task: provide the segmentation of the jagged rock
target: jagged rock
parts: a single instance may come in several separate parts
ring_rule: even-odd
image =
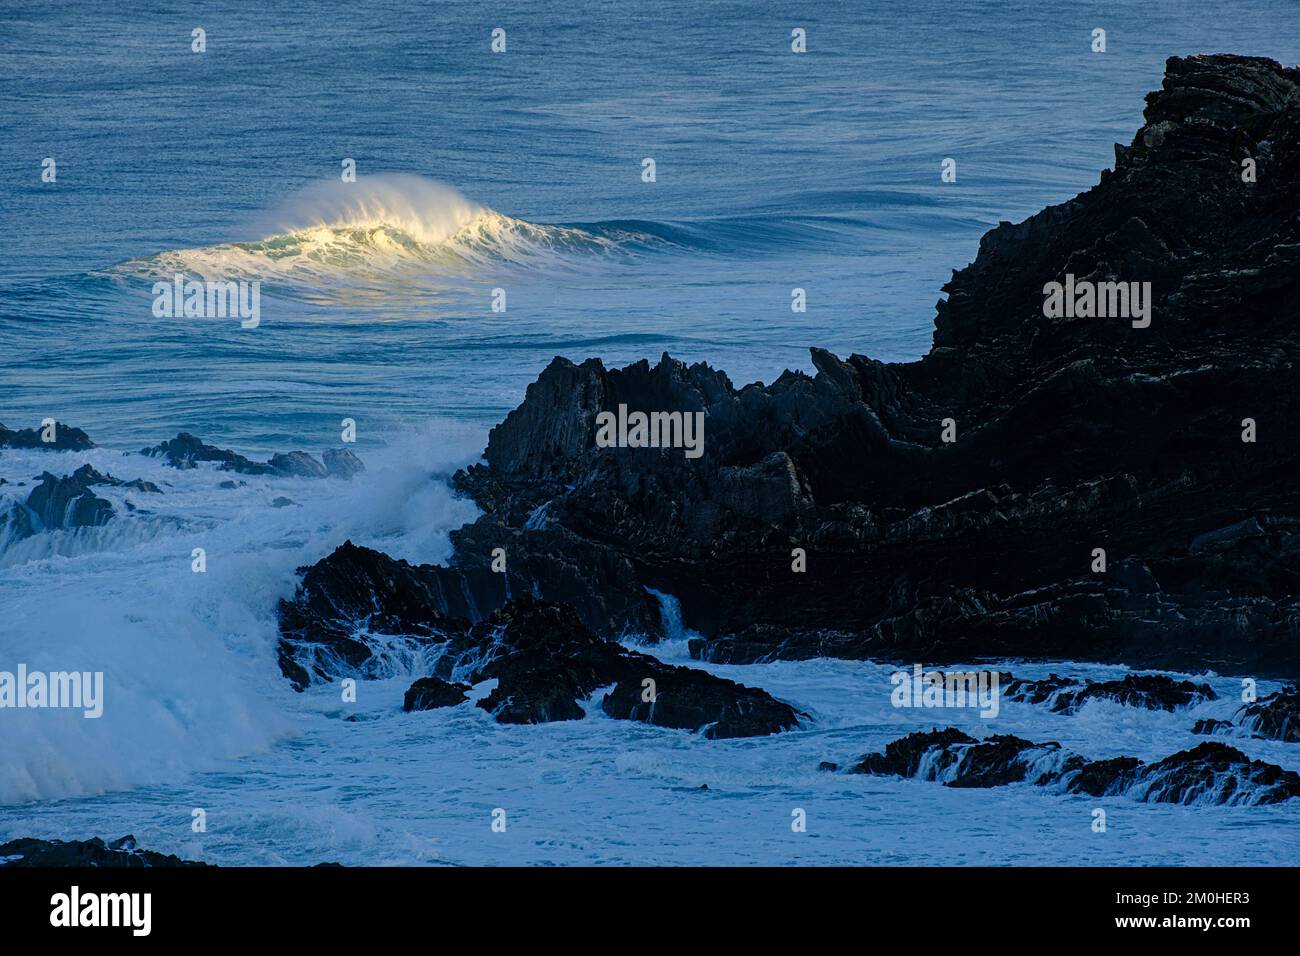
[[[274,473],[269,465],[254,462],[234,452],[206,444],[190,433],[180,432],[177,437],[153,447],[142,449],[141,454],[152,457],[162,457],[169,466],[181,469],[194,468],[199,462],[216,462],[222,470],[230,470],[245,474],[262,475]]]
[[[1196,735],[1213,735],[1231,732],[1235,726],[1232,722],[1218,719],[1198,719],[1193,726],[1192,733]]]
[[[83,430],[55,421],[53,442],[45,442],[41,439],[43,428],[32,429],[10,430],[0,423],[0,448],[78,451],[94,448],[94,444]]]
[[[1300,687],[1294,684],[1239,709],[1235,718],[1238,724],[1262,737],[1290,742],[1300,742]]]
[[[303,578],[292,600],[282,600],[279,607],[280,635],[278,660],[282,672],[299,691],[314,682],[331,680],[338,676],[370,677],[387,676],[384,661],[378,660],[364,637],[369,633],[398,636],[412,655],[446,640],[449,632],[463,627],[454,614],[447,614],[448,596],[443,590],[439,569],[414,565],[347,542],[313,566],[298,569]]]
[[[175,438],[152,447],[140,450],[143,455],[163,458],[170,467],[185,469],[192,468],[202,462],[215,462],[220,470],[250,475],[267,475],[287,477],[323,478],[328,475],[338,477],[349,477],[364,470],[364,465],[349,451],[327,450],[324,455],[325,464],[303,451],[274,454],[267,463],[256,462],[232,451],[206,444],[190,433],[182,432]],[[223,482],[221,487],[236,487],[234,483]]]
[[[1249,757],[1234,748],[1210,741],[1151,764],[1127,756],[1095,761],[1067,752],[1054,742],[1039,744],[1004,734],[981,742],[954,728],[908,735],[887,745],[884,753],[866,755],[848,772],[909,777],[941,782],[950,787],[993,787],[1022,782],[1095,797],[1124,795],[1144,802],[1185,804],[1260,805],[1277,803],[1300,796],[1300,774]]]
[[[947,749],[954,744],[974,744],[976,739],[953,727],[927,732],[916,732],[889,743],[882,754],[865,755],[849,772],[879,775],[916,776],[924,759],[932,750],[941,752],[940,759],[946,760],[945,767],[954,762]]]
[[[797,726],[797,711],[763,692],[694,669],[670,665],[594,635],[570,606],[546,604],[523,596],[461,634],[452,636],[434,671],[439,675],[476,682],[496,678],[498,686],[478,704],[502,723],[536,723],[584,718],[585,712],[580,702],[602,687],[614,685],[601,699],[601,710],[609,716],[702,733],[707,738],[756,736],[778,732]]]
[[[338,478],[349,479],[365,471],[365,466],[357,456],[347,449],[326,449],[322,454],[324,468],[329,476]]]
[[[599,707],[608,716],[698,732],[708,738],[754,736],[796,727],[799,713],[764,692],[696,670],[670,665],[594,635],[571,606],[544,603],[526,595],[513,598],[504,607],[477,623],[449,614],[444,584],[460,582],[445,569],[413,565],[348,542],[313,567],[300,569],[304,577],[292,600],[281,601],[279,658],[282,672],[297,689],[343,676],[378,677],[431,660],[432,676],[442,682],[472,685],[494,679],[498,684],[477,704],[502,723],[536,723],[585,718],[584,701],[606,688]],[[418,698],[423,686],[418,680],[408,692],[408,701]]]
[[[48,530],[99,526],[107,523],[116,514],[110,502],[95,495],[90,489],[96,485],[117,483],[114,479],[100,474],[91,465],[84,465],[71,475],[60,478],[46,471],[38,478],[41,483],[33,489],[26,502],[26,506],[43,528]]]
[[[643,588],[675,595],[698,657],[733,662],[824,656],[950,661],[980,657],[1031,657],[1118,662],[1153,669],[1297,675],[1294,641],[1300,614],[1300,446],[1300,73],[1259,57],[1205,56],[1169,59],[1163,89],[1148,97],[1145,124],[1097,186],[1016,226],[1005,222],[982,237],[978,257],[943,288],[931,352],[918,362],[890,364],[813,349],[814,377],[789,371],[770,384],[735,388],[722,371],[664,358],[620,368],[556,358],[529,388],[522,404],[491,432],[484,462],[458,473],[454,483],[485,511],[477,522],[453,535],[456,574],[484,566],[493,547],[506,547],[512,570],[510,590],[570,602],[600,635],[659,630]],[[705,414],[704,455],[688,459],[682,449],[596,447],[596,415],[622,406],[635,410]],[[1082,281],[1151,282],[1151,324],[1137,329],[1126,318],[1066,319],[1045,316],[1044,285],[1071,275]],[[1240,180],[1243,155],[1259,159],[1258,183]],[[1110,556],[1106,572],[1093,573],[1091,548],[1102,545]],[[1243,416],[1259,419],[1258,441],[1241,441]],[[505,602],[502,590],[477,593],[480,610]],[[805,549],[807,571],[791,571],[794,548]],[[956,442],[941,441],[942,421],[956,422]]]
[[[0,845],[0,867],[70,867],[74,868],[97,867],[121,868],[164,867],[204,867],[205,863],[183,860],[175,856],[137,848],[134,836],[127,836],[107,844],[97,837],[84,841],[66,841],[20,838]]]
[[[1140,798],[1148,802],[1234,804],[1259,805],[1277,803],[1300,796],[1300,775],[1265,762],[1252,760],[1237,749],[1215,742],[1205,742],[1190,750],[1178,753],[1140,770],[1136,785]]]
[[[292,506],[296,504],[293,500],[283,496],[278,496],[272,500],[271,505],[275,508],[280,508]]]
[[[437,677],[425,677],[414,682],[404,695],[403,709],[408,712],[415,710],[427,710],[456,705],[468,699],[467,693],[470,689],[470,685],[445,681]]]
[[[139,479],[125,481],[101,473],[86,463],[68,476],[60,478],[46,471],[36,479],[40,482],[31,492],[25,503],[13,503],[0,520],[0,536],[10,540],[25,538],[44,530],[68,529],[100,526],[112,519],[116,513],[110,502],[97,496],[91,489],[96,486],[110,486],[134,489],[143,493],[162,493],[155,484]],[[128,501],[128,509],[135,510]]]
[[[1066,688],[1078,687],[1080,682],[1073,678],[1050,674],[1047,678],[1039,680],[1030,680],[1015,678],[1012,674],[1004,673],[1000,675],[1001,692],[1007,700],[1036,704],[1044,703]]]
[[[1109,700],[1123,705],[1167,712],[1218,698],[1209,684],[1178,681],[1164,675],[1127,675],[1120,680],[1086,683],[1081,686],[1078,681],[1053,674],[1041,681],[1019,680],[1006,673],[1002,678],[1002,692],[1008,700],[1035,703],[1050,702],[1050,709],[1055,713],[1074,714],[1089,700]]]

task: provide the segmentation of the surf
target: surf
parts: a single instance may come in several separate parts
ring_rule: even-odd
[[[121,264],[115,274],[150,279],[190,273],[206,280],[267,280],[284,286],[320,289],[371,281],[390,292],[439,280],[477,279],[502,268],[580,269],[602,259],[627,257],[636,246],[658,241],[654,233],[618,226],[545,225],[511,217],[471,200],[449,185],[414,174],[380,174],[349,183],[340,181],[318,184],[296,193],[247,229],[261,238],[167,251]]]

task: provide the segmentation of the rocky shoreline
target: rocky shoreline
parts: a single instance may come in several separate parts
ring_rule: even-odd
[[[1148,96],[1143,126],[1094,188],[1017,224],[1003,223],[983,236],[977,258],[942,287],[931,352],[914,363],[889,363],[812,348],[813,375],[787,371],[773,383],[736,387],[722,370],[663,357],[618,369],[556,357],[490,437],[481,462],[456,473],[451,484],[480,508],[480,518],[452,533],[453,555],[445,565],[415,565],[348,541],[301,572],[296,592],[279,603],[279,669],[295,690],[330,681],[418,674],[404,697],[405,712],[474,705],[504,725],[585,719],[591,712],[720,739],[787,733],[810,717],[766,691],[652,657],[653,642],[686,627],[693,659],[726,665],[825,657],[892,662],[1071,661],[1294,681],[1300,674],[1300,372],[1300,72],[1259,57],[1171,57],[1162,88]],[[924,779],[962,788],[1028,783],[1061,792],[1180,804],[1261,805],[1300,797],[1300,776],[1213,740],[1150,763],[1128,756],[1097,760],[1005,734],[980,740],[952,727],[908,735],[854,761],[848,772]],[[1094,700],[1173,713],[1216,698],[1208,683],[1136,674],[1093,683],[1055,675],[1029,681],[1002,674],[1006,698],[1068,715]],[[126,485],[143,494],[166,493],[148,482],[126,483],[86,465],[63,477],[48,473],[0,518],[9,538],[109,522],[114,509],[94,488]],[[350,479],[365,468],[349,451],[293,452],[257,462],[185,434],[141,452],[180,469],[204,463],[241,475]],[[0,865],[199,865],[142,851],[128,837],[115,843],[18,840],[0,846]],[[1078,283],[1150,283],[1149,322],[1048,315],[1045,288]],[[696,417],[705,422],[700,456],[672,447],[610,447],[597,440],[600,419],[629,409]],[[1198,720],[1188,733],[1300,741],[1300,699],[1292,684],[1219,720]],[[86,433],[60,424],[58,443],[0,426],[0,448],[92,449]]]
[[[988,658],[1066,659],[1152,668],[1294,678],[1300,671],[1295,637],[1300,619],[1300,392],[1296,366],[1300,273],[1300,72],[1257,57],[1170,58],[1163,87],[1148,96],[1144,125],[1097,186],[1018,225],[1003,223],[983,237],[978,256],[943,288],[931,351],[918,362],[894,364],[813,349],[816,376],[789,371],[771,384],[736,388],[722,371],[669,358],[609,370],[598,360],[554,359],[490,437],[482,463],[456,473],[453,484],[483,510],[480,519],[452,534],[456,552],[447,567],[420,569],[421,589],[376,598],[367,620],[336,620],[338,635],[404,615],[483,621],[516,594],[569,606],[598,637],[658,636],[663,630],[656,590],[676,598],[697,659],[732,663],[825,656],[942,662]],[[692,459],[679,449],[599,447],[597,417],[621,407],[705,415],[704,454]],[[1150,323],[1045,316],[1044,287],[1065,280],[1151,282]],[[301,597],[287,604],[286,655],[303,641],[292,621]],[[1257,162],[1257,180],[1243,181],[1242,158]]]

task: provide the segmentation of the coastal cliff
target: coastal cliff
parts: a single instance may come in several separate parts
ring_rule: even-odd
[[[983,236],[976,259],[942,288],[931,351],[915,363],[891,364],[812,349],[815,376],[789,371],[770,384],[735,387],[723,371],[663,357],[618,369],[556,357],[490,437],[482,462],[456,474],[453,484],[483,510],[481,518],[454,533],[450,566],[414,568],[419,584],[339,599],[357,580],[392,579],[376,552],[344,547],[307,572],[311,585],[282,607],[281,665],[296,683],[330,675],[322,650],[408,619],[431,628],[447,616],[477,623],[519,595],[571,606],[584,626],[602,638],[663,633],[661,593],[675,597],[696,658],[733,663],[822,656],[943,661],[989,657],[1063,658],[1164,668],[1295,677],[1300,671],[1295,635],[1300,627],[1300,332],[1300,72],[1266,59],[1220,55],[1169,59],[1163,87],[1148,95],[1144,125],[1092,189],[1017,224],[1002,223]],[[618,409],[704,414],[703,454],[693,459],[680,448],[600,447],[597,418]],[[1050,286],[1133,289],[1128,314],[1101,315],[1071,301],[1067,317],[1045,305]]]

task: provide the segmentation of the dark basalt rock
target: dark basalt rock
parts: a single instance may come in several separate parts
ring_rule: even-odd
[[[84,430],[55,421],[54,442],[44,442],[41,437],[43,428],[11,430],[0,424],[0,448],[78,451],[94,448],[94,444]]]
[[[941,782],[950,787],[988,788],[1021,782],[1099,797],[1121,795],[1151,803],[1234,805],[1260,805],[1277,803],[1300,796],[1300,775],[1275,765],[1253,760],[1234,748],[1210,741],[1151,764],[1127,756],[1095,761],[1065,751],[1055,742],[1037,744],[1011,736],[996,736],[978,742],[956,728],[912,734],[887,745],[885,753],[866,755],[848,772],[900,776]]]
[[[1300,796],[1300,775],[1275,765],[1250,759],[1239,750],[1217,742],[1205,742],[1190,750],[1175,754],[1145,768],[1138,775],[1137,786],[1141,792],[1140,797],[1148,802],[1180,803],[1209,802],[1215,804],[1272,804]]]
[[[181,469],[194,468],[200,462],[216,462],[220,469],[255,475],[271,474],[273,470],[267,465],[254,462],[234,452],[206,444],[190,433],[180,432],[177,437],[152,447],[142,449],[141,454],[151,457],[162,457],[169,466]]]
[[[1230,721],[1215,719],[1198,719],[1193,726],[1192,733],[1196,735],[1212,735],[1228,733],[1234,729],[1235,725]]]
[[[457,473],[454,483],[485,511],[478,521],[455,534],[452,569],[483,613],[521,592],[570,603],[601,637],[661,627],[645,587],[676,596],[699,658],[735,662],[827,656],[945,661],[985,657],[1094,660],[1165,670],[1297,674],[1294,638],[1300,618],[1300,330],[1300,73],[1259,57],[1206,56],[1170,59],[1162,89],[1148,96],[1145,124],[1097,186],[1016,226],[1005,222],[984,236],[976,260],[953,276],[937,309],[933,349],[918,362],[891,364],[812,349],[813,376],[789,371],[773,382],[736,388],[722,371],[664,358],[619,369],[556,358],[529,388],[522,404],[491,432],[484,463]],[[1151,327],[1134,329],[1129,320],[1045,318],[1044,285],[1068,274],[1087,281],[1152,282]],[[622,405],[632,410],[705,413],[704,455],[688,460],[681,449],[596,447],[596,415]],[[479,575],[497,546],[509,553],[509,589],[485,587]],[[1241,158],[1259,163],[1258,183],[1241,182]],[[1242,418],[1258,420],[1258,442],[1241,441]],[[1107,549],[1108,570],[1092,573],[1092,547]],[[807,571],[792,572],[792,549],[806,551]],[[958,440],[942,442],[942,421],[955,420]]]
[[[26,502],[26,506],[45,530],[67,528],[92,527],[105,524],[116,514],[110,502],[95,495],[90,489],[96,485],[117,483],[114,479],[100,474],[91,465],[84,465],[71,475],[60,478],[46,471],[38,479],[40,483],[33,489]]]
[[[584,718],[586,712],[579,703],[603,687],[614,685],[601,699],[601,710],[612,718],[637,720],[659,726],[701,732],[707,738],[760,736],[793,728],[798,724],[798,712],[764,692],[690,668],[668,665],[652,657],[599,638],[584,625],[573,608],[520,597],[450,642],[436,669],[441,676],[456,675],[472,683],[496,678],[499,685],[478,704],[502,723],[536,723]]]
[[[370,633],[399,636],[413,654],[447,640],[449,632],[463,629],[461,622],[445,612],[449,597],[442,589],[440,569],[414,565],[347,542],[313,566],[298,569],[303,578],[292,600],[282,600],[279,607],[279,664],[282,672],[299,691],[314,682],[331,680],[337,676],[375,677],[386,675],[364,638]]]
[[[467,694],[471,685],[449,682],[436,677],[427,677],[416,680],[405,693],[403,707],[404,711],[427,710],[456,705],[468,700]]]
[[[1034,703],[1050,702],[1050,709],[1055,713],[1074,714],[1088,701],[1096,699],[1113,701],[1122,705],[1169,712],[1205,701],[1218,699],[1209,684],[1178,681],[1164,675],[1127,675],[1118,681],[1090,682],[1081,685],[1078,681],[1053,674],[1041,681],[1020,680],[1004,673],[1001,684],[1006,699]]]
[[[414,683],[406,696],[408,704],[419,698],[423,688],[441,688],[441,683],[467,685],[495,679],[498,685],[477,704],[503,723],[537,723],[585,718],[582,702],[608,687],[599,706],[609,716],[700,732],[707,737],[739,737],[773,733],[797,726],[799,713],[764,692],[690,668],[674,666],[594,635],[571,606],[545,603],[526,595],[513,598],[503,608],[477,623],[447,613],[446,584],[460,581],[446,569],[413,565],[348,542],[317,564],[302,570],[303,580],[293,599],[280,602],[280,669],[297,689],[341,676],[382,676],[394,669],[394,653],[403,668],[431,659],[437,684]]]
[[[110,486],[134,489],[143,493],[162,493],[155,484],[140,479],[124,481],[99,472],[88,463],[62,479],[46,471],[35,480],[40,482],[30,493],[25,503],[13,503],[0,521],[0,525],[11,540],[25,538],[44,530],[71,529],[104,525],[117,514],[110,502],[97,496],[91,489],[96,486]]]
[[[134,836],[127,836],[107,844],[97,837],[84,841],[64,841],[23,838],[0,844],[0,867],[65,867],[78,868],[205,867],[205,863],[183,860],[175,856],[137,848]]]
[[[256,462],[232,451],[206,444],[190,433],[180,432],[176,438],[141,450],[142,455],[163,458],[169,466],[182,469],[195,468],[199,463],[215,462],[219,470],[251,475],[266,475],[288,477],[323,478],[327,476],[349,478],[364,471],[364,465],[349,451],[332,449],[325,452],[325,464],[302,451],[274,454],[267,463]]]
[[[1135,757],[1122,756],[1110,759],[1087,762],[1077,768],[1077,773],[1069,780],[1066,790],[1071,793],[1081,793],[1097,797],[1125,792],[1136,780],[1143,763]]]
[[[1237,723],[1259,736],[1289,742],[1300,742],[1300,686],[1292,684],[1253,703],[1241,707],[1235,717]]]
[[[922,760],[933,750],[941,751],[940,760],[944,761],[950,747],[955,744],[975,744],[975,739],[955,728],[947,728],[941,731],[937,729],[927,732],[916,732],[887,744],[884,753],[866,755],[848,772],[858,773],[912,777],[918,774]],[[950,766],[952,761],[948,760],[938,770]]]

